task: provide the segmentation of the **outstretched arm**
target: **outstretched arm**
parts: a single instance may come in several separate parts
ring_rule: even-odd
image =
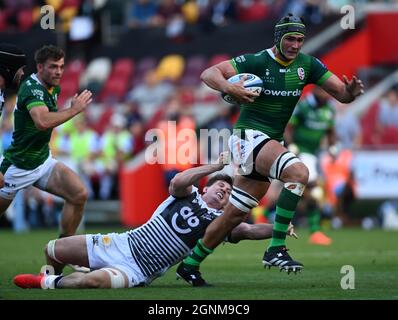
[[[273,229],[273,224],[267,224],[265,223],[255,224],[242,223],[235,227],[232,231],[229,237],[229,242],[233,243],[237,243],[242,240],[261,240],[271,238]],[[287,234],[297,239],[298,237],[294,231],[294,227],[290,222]]]
[[[92,100],[92,93],[88,90],[84,90],[81,94],[77,95],[77,94],[73,97],[71,103],[71,107],[57,112],[49,112],[48,108],[43,101],[43,106],[39,105],[34,107],[30,110],[30,114],[38,130],[42,130],[42,131],[59,126],[61,124],[72,118],[83,111],[84,111],[88,104],[90,104]]]
[[[198,181],[202,178],[217,171],[222,170],[227,163],[229,155],[228,151],[221,153],[218,160],[216,164],[206,165],[189,169],[177,174],[171,181],[169,187],[169,191],[170,195],[177,197],[184,197],[190,194],[192,190],[192,185]]]
[[[349,103],[355,100],[356,97],[364,93],[364,86],[361,80],[355,76],[349,81],[344,74],[342,82],[337,76],[333,74],[325,81],[321,87],[332,96],[336,99],[342,103]]]

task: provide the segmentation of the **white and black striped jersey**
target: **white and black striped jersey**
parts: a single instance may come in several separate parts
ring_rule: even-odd
[[[192,187],[192,192],[189,196],[182,198],[177,198],[170,196],[158,207],[149,221],[140,227],[134,230],[128,231],[128,240],[130,249],[132,254],[143,274],[149,278],[158,276],[189,254],[199,239],[203,236],[208,225],[223,212],[208,207],[199,193],[197,188]]]

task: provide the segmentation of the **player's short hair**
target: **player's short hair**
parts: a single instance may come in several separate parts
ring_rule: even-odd
[[[45,45],[37,50],[35,53],[35,60],[36,64],[43,64],[50,59],[56,61],[61,60],[59,59],[64,58],[65,54],[63,50],[60,48],[56,46],[52,45]]]
[[[233,185],[233,178],[230,176],[226,174],[217,174],[211,177],[210,177],[206,184],[206,187],[209,187],[218,181],[223,181],[229,184],[230,184],[231,188]]]

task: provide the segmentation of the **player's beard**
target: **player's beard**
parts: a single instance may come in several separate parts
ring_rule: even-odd
[[[47,79],[43,79],[43,81],[48,88],[51,88],[59,85],[60,81],[60,80],[55,79],[51,78]]]

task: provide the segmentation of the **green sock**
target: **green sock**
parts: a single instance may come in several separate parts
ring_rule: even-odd
[[[288,228],[289,224],[293,217],[295,212],[296,207],[301,197],[293,193],[287,189],[283,188],[278,199],[276,207],[276,214],[271,242],[268,249],[272,249],[274,247],[285,246],[285,241]]]
[[[202,261],[210,254],[214,251],[214,249],[210,249],[205,247],[202,241],[202,239],[199,239],[196,245],[192,251],[190,255],[183,260],[183,263],[186,267],[191,268],[197,269]]]
[[[308,221],[309,225],[310,233],[313,233],[320,230],[320,226],[321,214],[320,210],[317,208],[315,208],[315,209],[311,211],[308,217]]]

